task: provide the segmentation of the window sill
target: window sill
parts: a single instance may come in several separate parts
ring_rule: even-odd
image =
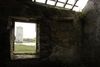
[[[22,59],[20,60],[25,59],[30,59],[39,58],[39,56],[37,55],[33,55],[25,54],[19,55],[17,54],[12,56],[14,57],[11,59],[15,60],[19,60]]]

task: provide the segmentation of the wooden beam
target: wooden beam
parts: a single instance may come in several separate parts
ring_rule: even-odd
[[[53,1],[57,1],[55,0],[50,0]]]
[[[56,0],[55,7],[57,4],[58,0]]]
[[[73,6],[73,4],[69,4],[67,0],[66,3],[58,1],[58,3],[63,3],[64,5],[64,9],[67,4]],[[78,7],[76,4],[75,7]]]
[[[64,4],[64,9],[66,5],[67,4],[73,6],[73,4],[69,4],[68,1],[69,0],[67,0],[65,4],[65,2],[58,1],[56,2]],[[76,4],[75,7],[78,7]]]
[[[65,3],[57,0],[56,0],[49,0],[52,1],[61,3]]]
[[[66,2],[63,7],[65,8],[65,7],[68,2],[68,0],[66,0]]]
[[[36,0],[33,1],[36,2]]]
[[[73,4],[66,3],[68,4],[65,5],[69,5],[73,6]],[[76,4],[75,7],[78,7]]]
[[[65,1],[67,2],[62,2],[57,0],[56,1],[55,5],[55,7],[57,3],[61,3],[64,4],[64,9],[66,5],[67,4],[72,6],[74,6],[72,5],[74,4],[69,4],[68,1],[70,0]],[[79,7],[76,5],[74,5],[76,7]],[[55,0],[51,0],[51,1],[55,1]]]
[[[63,2],[57,0],[57,2],[61,3],[65,3]]]
[[[46,0],[45,3],[46,5],[48,0]]]
[[[78,1],[79,0],[76,0],[71,10],[73,10],[73,9]]]

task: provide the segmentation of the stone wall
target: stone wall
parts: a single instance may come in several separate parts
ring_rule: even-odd
[[[83,16],[85,17],[82,17],[85,19],[82,19],[83,27],[83,36],[82,40],[83,38],[82,52],[81,56],[82,58],[83,63],[87,66],[93,66],[93,65],[97,67],[99,67],[100,66],[99,61],[100,63],[100,53],[99,55],[100,51],[100,14],[99,16],[100,12],[100,1],[98,0],[90,0],[87,4],[86,8],[84,8],[84,14],[87,14]]]
[[[79,14],[74,12],[70,10],[61,10],[53,8],[43,6],[33,3],[35,4],[24,2],[19,2],[15,1],[13,5],[12,3],[11,5],[8,2],[8,6],[3,5],[0,7],[1,11],[0,10],[1,18],[0,22],[1,20],[0,31],[1,31],[0,35],[2,39],[0,40],[1,44],[1,54],[2,56],[0,58],[5,61],[3,62],[1,62],[5,65],[10,66],[23,67],[39,65],[39,66],[44,65],[47,63],[51,65],[50,63],[53,63],[59,65],[65,65],[63,66],[70,65],[76,65],[80,64],[80,55],[81,35],[81,27],[79,19],[78,21],[79,16],[78,16]],[[18,60],[12,61],[10,58],[10,32],[12,28],[10,29],[6,28],[9,26],[8,20],[9,16],[12,16],[33,18],[38,19],[34,22],[39,23],[40,33],[39,32],[40,38],[40,58],[36,59]],[[5,50],[3,49],[8,48]],[[12,7],[10,6],[12,5]],[[6,22],[5,20],[6,18]],[[16,7],[13,7],[14,6]],[[3,16],[5,17],[2,17]],[[58,64],[59,63],[61,64]]]
[[[54,21],[51,26],[51,30],[52,34],[51,33],[52,41],[55,43],[53,45],[55,46],[53,47],[51,55],[49,56],[51,61],[65,64],[65,65],[69,64],[73,65],[71,64],[76,64],[77,65],[80,61],[80,44],[81,46],[80,41],[81,41],[80,36],[80,25],[79,27],[80,23],[73,21],[76,19],[75,18],[68,20],[68,19],[64,21]]]

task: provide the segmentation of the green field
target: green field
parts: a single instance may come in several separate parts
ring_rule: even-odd
[[[35,46],[31,46],[21,45],[17,45],[17,43],[14,47],[14,53],[36,53],[36,47]]]

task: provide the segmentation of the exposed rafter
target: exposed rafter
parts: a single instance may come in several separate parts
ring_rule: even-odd
[[[65,2],[57,1],[60,3],[64,3]]]
[[[55,5],[56,6],[58,1],[59,0],[56,0]]]
[[[68,2],[68,0],[66,0],[66,2],[63,7],[65,8],[65,7]]]
[[[61,3],[65,3],[58,0],[50,0],[52,1]]]
[[[67,8],[73,10],[75,6],[76,7],[79,9],[75,9],[75,11],[79,11],[77,10],[80,9],[81,12],[83,8],[82,9],[78,7],[82,6],[80,5],[82,4],[77,4],[77,2],[81,3],[85,3],[82,5],[85,6],[88,1],[88,0],[86,2],[82,0],[74,0],[76,1],[70,0],[43,0],[37,1],[39,0],[34,0],[32,1],[38,3],[39,2],[41,4],[45,3],[43,4],[46,5],[50,5],[48,6],[52,5],[51,6],[60,8],[67,9]]]
[[[57,1],[55,0],[50,0],[53,1]]]
[[[49,0],[51,1],[55,1],[55,5],[54,5],[56,8],[57,3],[61,3],[65,5],[63,7],[65,8],[66,5],[70,5],[73,6],[72,10],[74,7],[78,7],[76,4],[78,0],[76,0],[75,4],[74,5],[67,2],[70,0],[66,0],[66,2],[62,2],[58,0]],[[46,5],[48,0],[46,0],[45,3]],[[33,1],[36,2],[36,0]]]
[[[45,3],[46,5],[48,0],[46,0]]]
[[[73,6],[73,4],[70,4],[68,3],[64,6],[69,5]],[[76,4],[75,7],[78,7]]]
[[[79,0],[76,0],[71,10],[73,10],[73,9],[78,1]]]
[[[66,4],[73,6],[73,4],[69,4],[68,1],[70,0],[65,1],[67,2],[62,2],[57,0],[56,1],[55,5],[55,7],[57,3],[61,3],[65,5],[63,6],[65,9]],[[74,7],[78,7],[75,3]],[[55,0],[51,0],[51,1],[55,1]]]
[[[36,2],[36,0],[33,1]]]

